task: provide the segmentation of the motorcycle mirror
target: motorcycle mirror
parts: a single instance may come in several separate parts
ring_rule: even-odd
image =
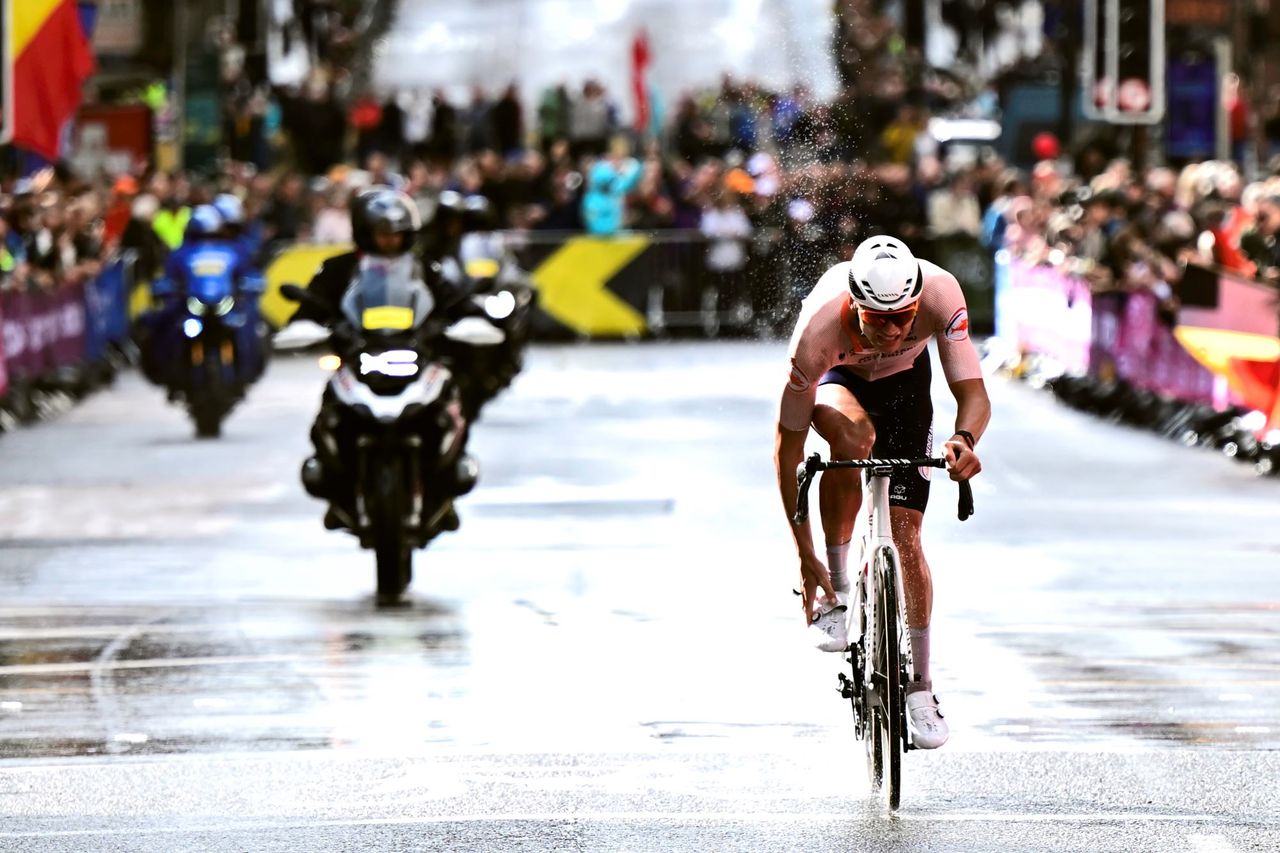
[[[328,340],[331,334],[330,330],[319,324],[306,320],[301,320],[290,324],[274,335],[272,341],[274,349],[279,351],[304,349]]]
[[[503,343],[506,339],[506,335],[501,330],[485,319],[478,317],[467,317],[457,321],[444,330],[444,334],[449,340],[473,346],[493,346]]]
[[[294,302],[301,302],[305,301],[308,295],[305,289],[296,284],[290,283],[285,283],[280,286],[279,291],[282,296],[288,300]]]
[[[289,301],[306,304],[326,315],[331,315],[335,313],[334,306],[308,289],[292,283],[287,283],[280,286],[279,291],[282,297]]]

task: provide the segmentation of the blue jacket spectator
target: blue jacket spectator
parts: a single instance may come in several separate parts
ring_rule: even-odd
[[[616,147],[609,157],[595,164],[589,173],[586,192],[582,204],[583,220],[588,233],[598,235],[611,235],[617,233],[623,226],[626,197],[639,182],[642,172],[641,164],[634,158],[623,156]]]

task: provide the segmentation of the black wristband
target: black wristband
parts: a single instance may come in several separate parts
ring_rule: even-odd
[[[962,437],[967,443],[970,450],[974,449],[976,444],[976,440],[972,434],[965,430],[961,430],[957,429],[953,434]]]

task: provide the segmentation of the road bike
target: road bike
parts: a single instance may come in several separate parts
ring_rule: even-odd
[[[798,525],[808,518],[808,490],[818,472],[835,469],[861,469],[863,486],[866,526],[858,561],[858,574],[854,591],[854,603],[846,617],[855,620],[848,636],[853,637],[846,660],[851,671],[838,674],[838,692],[851,702],[856,736],[866,744],[869,776],[874,793],[885,796],[889,810],[897,810],[901,796],[901,757],[913,748],[906,724],[906,685],[912,672],[910,643],[904,615],[899,553],[893,541],[890,522],[889,484],[894,471],[948,466],[945,458],[906,459],[824,460],[815,452],[797,470],[799,489],[794,520]],[[974,513],[971,484],[960,481],[958,517],[963,522]]]

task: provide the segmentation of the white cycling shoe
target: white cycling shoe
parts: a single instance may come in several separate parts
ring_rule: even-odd
[[[849,647],[848,632],[848,616],[847,595],[837,592],[838,605],[824,610],[810,625],[808,630],[813,643],[820,651],[837,653],[846,651]]]
[[[917,747],[923,749],[935,749],[945,744],[949,736],[949,728],[939,707],[937,696],[932,691],[930,686],[907,693],[906,702],[908,717],[908,724],[912,742]]]

